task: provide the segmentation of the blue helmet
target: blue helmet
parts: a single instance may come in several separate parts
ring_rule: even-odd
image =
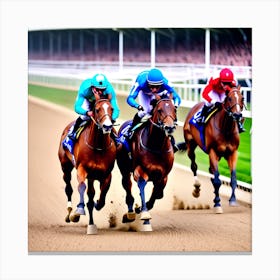
[[[96,88],[101,89],[106,89],[108,85],[108,82],[105,76],[106,75],[101,74],[98,74],[94,75],[91,81],[91,85]]]
[[[151,69],[148,73],[147,77],[147,81],[149,85],[156,85],[154,86],[162,85],[163,83],[164,78],[162,73],[159,69],[155,68]]]

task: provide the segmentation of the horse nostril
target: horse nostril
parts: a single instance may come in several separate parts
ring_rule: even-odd
[[[103,128],[103,130],[107,132],[110,131],[111,131],[111,130],[113,126],[114,125],[105,125],[104,123]]]
[[[233,113],[233,118],[237,120],[241,119],[242,117],[242,113]]]
[[[171,126],[165,126],[164,128],[167,134],[172,134],[174,131],[176,127],[175,126],[175,125]]]

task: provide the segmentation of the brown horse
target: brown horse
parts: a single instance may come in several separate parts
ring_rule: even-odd
[[[113,110],[109,99],[102,99],[97,95],[95,95],[96,100],[93,109],[94,115],[81,133],[74,147],[73,155],[63,147],[63,141],[66,137],[69,130],[74,122],[67,125],[62,134],[60,141],[58,154],[63,174],[63,178],[66,184],[65,190],[68,200],[68,214],[66,217],[66,222],[78,222],[81,215],[85,215],[85,210],[84,195],[86,188],[86,178],[88,183],[88,187],[87,191],[88,199],[87,207],[89,212],[89,222],[87,232],[89,234],[97,234],[97,229],[93,219],[93,209],[99,210],[103,208],[105,204],[105,199],[111,183],[111,172],[114,166],[116,155],[116,146],[110,135],[113,126],[112,121],[112,114]],[[74,214],[71,214],[72,208],[72,204],[71,199],[73,191],[71,184],[71,172],[74,167],[77,169],[78,189],[80,196],[80,201]],[[96,204],[94,201],[95,190],[93,185],[95,180],[99,181],[100,185],[100,196]]]
[[[131,141],[131,160],[129,157],[126,149],[123,144],[117,156],[117,161],[122,177],[122,184],[126,192],[126,203],[128,207],[128,212],[123,217],[123,222],[130,222],[134,221],[136,216],[133,208],[134,198],[131,191],[132,188],[131,173],[133,173],[134,180],[136,181],[140,191],[141,203],[141,207],[136,207],[136,212],[140,215],[143,225],[140,230],[147,231],[152,231],[150,222],[151,216],[148,210],[152,209],[156,199],[161,199],[163,196],[163,191],[167,183],[168,175],[172,168],[174,160],[174,154],[170,138],[176,128],[176,110],[173,103],[170,99],[161,99],[157,96],[157,101],[152,113],[152,117],[140,128],[134,132]],[[145,192],[145,187],[149,180],[153,183],[153,190],[150,199],[146,203]],[[125,128],[130,121],[126,121],[120,128],[118,134]]]
[[[215,196],[214,201],[214,207],[215,213],[222,213],[223,211],[220,203],[219,190],[221,183],[219,176],[218,164],[221,158],[224,157],[228,164],[231,174],[231,179],[230,184],[232,189],[232,193],[229,202],[230,206],[237,206],[235,191],[237,185],[236,176],[236,167],[238,156],[238,149],[240,140],[237,123],[242,117],[242,111],[244,107],[244,99],[240,91],[240,85],[238,88],[234,87],[227,93],[224,101],[213,116],[204,126],[204,134],[200,132],[196,124],[194,116],[199,113],[199,109],[203,106],[203,102],[197,104],[189,111],[184,124],[184,135],[188,157],[191,159],[191,169],[195,178],[193,196],[198,198],[200,194],[200,183],[197,177],[197,165],[195,161],[195,150],[198,145],[203,151],[209,155],[210,166],[209,171],[213,176],[211,179],[214,189]]]

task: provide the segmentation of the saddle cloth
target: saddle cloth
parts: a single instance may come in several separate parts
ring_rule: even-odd
[[[73,155],[74,151],[74,146],[76,141],[74,141],[70,138],[67,135],[63,141],[62,144],[64,149],[68,149],[71,154]],[[84,121],[77,130],[77,132],[75,134],[75,140],[77,140],[79,137],[81,133],[84,129],[87,123],[88,122]],[[74,123],[69,129],[68,133],[69,134],[73,131],[74,125]]]
[[[219,109],[215,107],[208,115],[205,119],[204,123],[199,122],[197,121],[201,118],[201,114],[202,108],[199,109],[193,116],[190,120],[189,123],[195,126],[199,132],[203,147],[201,148],[205,151],[206,150],[205,143],[205,125],[209,120],[218,110]]]

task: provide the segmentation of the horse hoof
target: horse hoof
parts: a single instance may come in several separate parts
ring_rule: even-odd
[[[70,216],[70,221],[74,222],[75,223],[79,222],[80,216],[80,214],[76,214],[76,213]]]
[[[192,185],[196,188],[200,188],[201,184],[198,180],[195,180],[194,185]]]
[[[221,206],[216,206],[218,207],[214,207],[214,213],[217,214],[222,214],[223,212],[223,210]]]
[[[140,219],[143,220],[148,220],[152,218],[149,212],[147,211],[142,211],[140,214]]]
[[[97,211],[101,210],[104,206],[106,204],[104,203],[101,204],[98,200],[96,204],[95,202],[95,206],[94,206]]]
[[[69,213],[65,218],[65,222],[68,223],[70,223]]]
[[[87,228],[87,234],[89,235],[93,235],[97,234],[97,228],[95,224],[91,225],[88,225]]]
[[[192,193],[193,197],[198,198],[200,195],[200,191],[198,191],[194,190]]]
[[[84,208],[78,207],[75,212],[75,214],[80,215],[85,215],[85,212]]]
[[[145,223],[139,224],[138,229],[138,231],[143,232],[152,232],[153,230],[150,222],[149,221],[149,220],[145,221],[143,222]]]
[[[129,212],[123,215],[122,223],[130,223],[134,221],[135,221],[136,215],[136,213],[134,212]]]
[[[141,207],[136,204],[135,208],[135,212],[138,214],[140,214],[141,210]]]
[[[239,206],[237,202],[235,201],[229,201],[229,206],[234,207],[238,207]]]

